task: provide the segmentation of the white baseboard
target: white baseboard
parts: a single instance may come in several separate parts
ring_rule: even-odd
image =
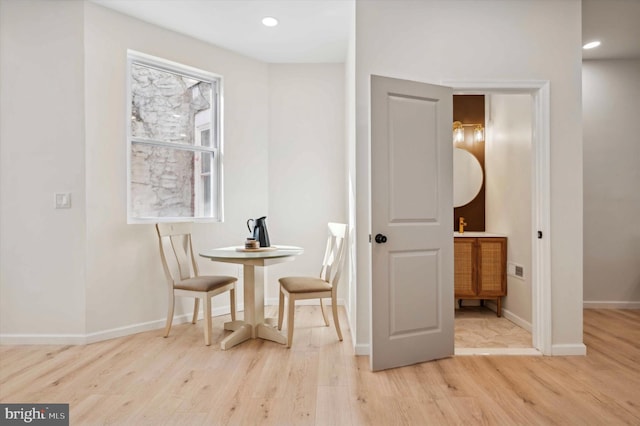
[[[370,355],[370,345],[368,344],[355,344],[354,349],[355,355],[360,356],[366,356]]]
[[[551,355],[554,356],[582,356],[586,355],[587,349],[584,344],[552,344]]]
[[[86,334],[0,334],[0,344],[5,345],[83,345],[158,329],[164,328],[166,323],[166,318],[119,327]],[[173,325],[183,324],[191,321],[192,317],[192,313],[188,313],[174,316]],[[229,314],[229,306],[225,306],[212,309],[212,317]],[[319,305],[319,300],[303,300],[295,303],[302,305]],[[278,305],[278,298],[270,298],[265,301],[265,305]],[[237,308],[240,313],[244,310],[243,304],[239,304]],[[197,318],[202,321],[203,316],[202,307]],[[338,305],[344,305],[344,299],[338,299]]]
[[[0,334],[0,345],[81,345],[86,344],[86,336],[83,334]]]
[[[0,334],[0,344],[5,345],[83,345],[144,332],[164,328],[166,323],[166,319],[161,319],[85,334]],[[192,321],[192,313],[174,316],[173,325],[186,323]],[[217,316],[224,315],[229,313],[229,307],[222,307],[212,309],[212,316]],[[203,320],[203,314],[200,309],[198,319]],[[240,304],[237,309],[241,311],[245,308]]]
[[[530,333],[532,332],[532,327],[531,323],[518,316],[512,312],[507,309],[503,308],[502,311],[502,316]],[[485,301],[485,306],[497,313],[497,303],[489,301]]]
[[[166,318],[156,320],[85,334],[0,334],[0,344],[9,345],[83,345],[153,330],[162,329],[166,323]],[[176,325],[191,322],[192,314],[189,313],[175,316],[172,324]],[[229,306],[225,306],[212,309],[212,317],[229,314]],[[300,305],[315,305],[319,306],[319,302],[316,298],[315,300],[304,300],[295,302]],[[278,298],[270,298],[265,301],[265,305],[278,305]],[[241,303],[237,308],[239,312],[244,310],[244,307]],[[343,298],[338,300],[338,305],[345,305]],[[201,309],[198,318],[200,320],[204,317]]]
[[[166,324],[166,319],[158,320],[126,326],[116,328],[92,333],[86,335],[84,344],[89,344],[120,337],[127,336],[143,332],[155,330],[164,328]],[[184,314],[174,317],[172,325],[177,325],[186,323],[192,321],[192,313]],[[202,310],[197,317],[200,321],[203,317]],[[216,316],[214,313],[212,316]]]
[[[523,329],[529,332],[530,334],[532,331],[532,327],[531,323],[514,314],[510,311],[505,309],[502,310],[502,315],[507,319]]]
[[[583,344],[557,344],[552,346],[551,353],[552,356],[577,356],[586,355],[586,346]],[[532,328],[531,324],[509,311],[503,308],[502,312],[504,317],[508,319],[524,329],[531,332]],[[486,306],[495,311],[497,309],[497,305],[493,302],[485,302],[485,306]]]
[[[586,309],[640,309],[640,301],[583,301],[583,308]]]

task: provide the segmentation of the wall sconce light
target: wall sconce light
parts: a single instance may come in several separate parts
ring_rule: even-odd
[[[482,125],[480,124],[479,124],[475,126],[474,131],[474,141],[476,142],[480,142],[484,141],[484,129]]]
[[[453,141],[456,142],[463,142],[464,140],[464,129],[462,123],[459,121],[454,121],[453,124]]]
[[[473,127],[473,140],[476,142],[480,142],[484,141],[484,128],[482,124],[463,124],[459,121],[454,121],[452,126],[453,132],[453,139],[454,143],[464,142],[464,127]]]

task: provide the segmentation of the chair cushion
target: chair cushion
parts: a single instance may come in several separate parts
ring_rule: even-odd
[[[237,281],[237,277],[227,276],[198,276],[181,281],[175,284],[174,288],[183,290],[202,291],[210,291],[220,287]]]
[[[333,288],[331,284],[319,278],[309,277],[286,277],[278,279],[283,288],[290,293],[302,293],[322,291],[329,291]]]

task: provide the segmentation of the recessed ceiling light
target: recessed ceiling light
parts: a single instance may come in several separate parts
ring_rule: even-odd
[[[586,43],[583,47],[583,49],[592,49],[597,47],[601,45],[601,42],[599,41],[591,41],[593,42]]]
[[[264,17],[262,20],[263,25],[267,26],[268,27],[273,27],[278,25],[278,21],[276,18],[272,17]]]

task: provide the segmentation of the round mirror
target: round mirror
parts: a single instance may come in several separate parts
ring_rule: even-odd
[[[476,157],[468,151],[458,148],[454,148],[453,165],[454,207],[459,207],[469,203],[476,197],[482,187],[483,177],[482,167]]]

